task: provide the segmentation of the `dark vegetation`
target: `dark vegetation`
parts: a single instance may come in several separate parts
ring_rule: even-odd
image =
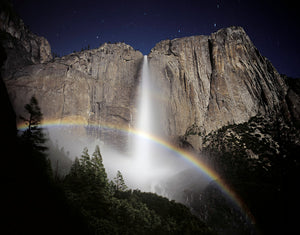
[[[46,138],[39,125],[42,120],[42,113],[34,96],[25,107],[27,117],[21,117],[26,123],[28,128],[18,136],[14,121],[15,115],[9,102],[5,88],[1,82],[1,98],[1,104],[6,106],[7,113],[1,117],[6,122],[4,136],[4,149],[2,157],[1,171],[5,184],[3,192],[5,206],[2,211],[5,218],[4,222],[5,226],[1,228],[3,234],[211,234],[211,230],[195,216],[191,214],[188,208],[183,205],[151,193],[144,193],[138,190],[128,190],[121,174],[118,170],[116,177],[111,181],[108,180],[98,145],[91,156],[85,147],[81,156],[75,160],[69,172],[64,176],[58,176],[52,168],[47,156],[45,144]],[[62,149],[57,152],[65,153]]]
[[[297,187],[300,176],[300,165],[299,158],[300,146],[298,141],[300,137],[299,129],[294,122],[289,122],[279,117],[265,118],[267,117],[254,117],[246,123],[235,125],[230,125],[222,128],[205,136],[204,141],[204,152],[209,160],[217,164],[214,165],[215,169],[231,186],[241,197],[256,219],[257,226],[263,234],[287,233],[294,232],[297,226],[297,214],[299,210],[299,191]],[[202,196],[206,206],[211,205],[211,211],[214,208],[221,211],[223,205],[218,206],[215,202],[217,194],[215,187],[209,187]],[[213,215],[210,219],[205,220],[209,225],[213,223]],[[203,210],[203,206],[199,206],[198,210]]]
[[[247,122],[239,124],[225,126],[213,132],[206,134],[201,132],[201,128],[194,124],[190,126],[180,140],[183,147],[190,148],[189,136],[201,136],[203,140],[203,148],[201,154],[202,160],[209,164],[241,198],[244,203],[250,210],[255,219],[255,228],[248,223],[246,218],[242,218],[243,212],[239,212],[239,208],[234,208],[234,203],[224,196],[217,184],[213,182],[203,191],[193,191],[193,200],[189,200],[187,204],[199,217],[220,234],[256,234],[256,228],[263,234],[291,234],[298,229],[297,215],[300,209],[299,199],[300,195],[298,188],[300,176],[300,162],[299,158],[300,146],[300,126],[299,105],[300,87],[300,79],[292,79],[285,76],[285,80],[289,88],[286,96],[287,106],[283,105],[280,111],[269,116],[254,116]]]
[[[144,193],[137,190],[128,190],[120,171],[112,182],[107,179],[99,148],[90,156],[87,149],[83,151],[82,156],[75,161],[69,173],[68,162],[61,166],[55,162],[50,165],[44,143],[46,139],[38,125],[43,118],[37,102],[34,97],[25,108],[29,114],[22,119],[28,123],[28,128],[22,135],[18,135],[15,123],[16,118],[4,84],[0,76],[1,132],[0,133],[2,152],[1,156],[2,202],[1,208],[2,218],[1,234],[171,234],[208,234],[212,232],[207,225],[222,234],[236,234],[236,230],[243,234],[255,233],[248,226],[240,227],[244,220],[238,221],[232,218],[240,217],[231,202],[222,195],[219,188],[213,183],[200,193],[201,200],[191,200],[189,205],[199,217],[204,219],[205,224],[191,214],[187,207],[151,193]],[[298,229],[299,198],[300,198],[298,186],[300,177],[299,152],[299,131],[300,123],[295,111],[291,113],[294,122],[277,118],[254,117],[247,123],[226,126],[208,135],[204,136],[200,128],[193,124],[181,139],[184,146],[190,147],[186,136],[195,135],[204,137],[204,151],[209,161],[214,162],[214,168],[224,178],[243,200],[254,216],[262,234],[294,234]],[[21,67],[20,60],[29,65],[32,61],[27,57],[23,47],[8,33],[0,32],[0,38],[2,43],[13,42],[17,53],[14,62]],[[293,97],[300,94],[300,86],[299,79],[286,79],[290,88],[287,103],[293,104]],[[0,4],[4,11],[9,13],[13,22],[20,17],[15,17],[9,2],[5,0]],[[67,153],[52,143],[51,154],[59,159]],[[4,48],[0,44],[0,68],[6,59]],[[63,174],[59,176],[57,172],[61,171],[60,166],[64,169]],[[90,45],[82,48],[81,51],[90,49]],[[61,56],[54,52],[53,58]]]
[[[59,147],[59,143],[57,141],[54,143],[49,139],[48,138],[47,145],[48,148],[47,153],[47,157],[50,159],[54,177],[56,178],[60,177],[64,177],[70,170],[71,164],[72,166],[72,160],[71,160],[69,151],[65,151],[64,147]]]
[[[1,155],[1,171],[3,183],[2,193],[3,199],[1,209],[3,216],[1,230],[1,234],[59,234],[63,233],[67,234],[71,233],[80,234],[84,234],[87,226],[86,222],[80,213],[70,206],[68,201],[64,194],[63,190],[55,183],[49,162],[44,152],[45,148],[43,144],[44,139],[41,130],[33,126],[25,131],[21,136],[17,136],[17,131],[15,125],[15,115],[7,98],[7,92],[4,97],[1,97],[1,105],[10,107],[1,117],[1,121],[5,132],[1,132],[1,142],[4,155]],[[1,96],[2,90],[6,88],[1,86]],[[28,119],[35,115],[28,115]],[[34,114],[38,110],[32,110]]]
[[[85,148],[81,157],[76,159],[69,173],[61,182],[65,190],[68,199],[80,212],[89,221],[88,225],[89,230],[93,233],[100,234],[198,234],[208,234],[211,232],[204,223],[200,222],[198,218],[192,215],[187,207],[164,198],[152,193],[144,193],[137,190],[128,190],[122,176],[121,172],[118,172],[114,180],[109,182],[103,165],[99,147],[97,145],[94,152],[91,157]]]
[[[57,161],[51,164],[48,158],[48,154],[59,159],[67,154],[56,144],[50,143],[54,148],[47,150],[45,143],[47,139],[39,125],[43,117],[42,112],[38,105],[38,101],[33,97],[25,107],[27,115],[21,118],[27,125],[27,129],[21,133],[16,130],[16,116],[11,104],[4,82],[0,76],[0,103],[3,111],[0,117],[2,128],[0,133],[2,151],[1,160],[2,197],[2,204],[1,208],[2,218],[1,234],[211,234],[211,230],[195,216],[191,214],[187,207],[151,193],[144,193],[138,190],[128,190],[120,171],[112,182],[108,180],[102,161],[99,146],[95,150],[91,157],[85,148],[81,157],[75,160],[69,172],[67,168],[69,162],[63,165]],[[5,49],[0,44],[0,68],[6,59]],[[1,32],[1,40],[8,35]],[[60,56],[54,53],[54,57]],[[60,176],[58,172],[64,172]]]

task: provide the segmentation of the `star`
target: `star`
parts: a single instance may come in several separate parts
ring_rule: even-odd
[[[216,25],[218,24],[214,23],[214,27],[218,26]]]
[[[178,32],[179,33],[182,31],[179,29]]]

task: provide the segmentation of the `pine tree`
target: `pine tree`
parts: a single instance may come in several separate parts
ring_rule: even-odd
[[[92,163],[94,168],[95,168],[95,174],[100,181],[103,185],[107,186],[108,183],[107,176],[103,163],[102,155],[101,155],[99,146],[97,145],[93,154],[93,156],[91,160]]]
[[[80,158],[81,159],[76,158],[71,168],[70,173],[65,177],[69,180],[75,178],[79,178],[81,179],[79,180],[84,181],[83,187],[87,187],[90,185],[92,185],[94,189],[99,189],[101,192],[102,188],[108,188],[108,181],[106,172],[103,163],[102,157],[101,155],[99,146],[97,145],[93,154],[91,158],[88,152],[88,149],[85,147]]]
[[[117,191],[126,191],[127,189],[127,187],[124,180],[122,175],[120,171],[118,169],[116,177],[114,179],[115,186]]]
[[[43,115],[39,106],[37,100],[33,95],[30,100],[30,103],[25,105],[24,107],[27,113],[28,113],[28,117],[26,118],[20,115],[20,119],[24,121],[27,126],[27,129],[23,132],[22,136],[21,136],[24,141],[29,144],[30,143],[33,149],[39,151],[43,152],[47,150],[47,147],[44,145],[46,141],[45,134],[44,136],[43,130],[40,126],[41,123],[43,119]]]
[[[81,172],[82,168],[80,164],[80,160],[76,157],[72,165],[68,175],[67,175],[65,179],[69,180],[70,181],[69,179],[79,179],[80,177]]]
[[[23,146],[25,152],[31,157],[27,159],[27,163],[31,161],[31,166],[36,170],[32,170],[38,172],[46,178],[52,178],[53,175],[50,161],[47,157],[45,151],[48,149],[45,144],[47,140],[40,125],[43,119],[43,116],[37,100],[34,96],[32,96],[29,103],[24,106],[25,110],[27,114],[26,117],[20,116],[20,119],[24,121],[28,128],[21,134],[20,139]]]
[[[90,165],[92,165],[90,161],[90,158],[87,147],[85,147],[83,151],[80,159],[80,163],[83,168],[85,171],[86,172],[93,170],[91,168],[92,166]]]
[[[96,146],[95,150],[91,158],[86,147],[84,149],[80,159],[76,159],[72,166],[69,174],[65,177],[64,184],[65,184],[67,193],[70,199],[74,201],[75,204],[80,204],[81,209],[87,212],[91,213],[91,215],[96,216],[104,215],[108,209],[108,204],[110,196],[107,175],[103,164],[99,146]]]

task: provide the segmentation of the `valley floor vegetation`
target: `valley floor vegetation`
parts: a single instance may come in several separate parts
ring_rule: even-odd
[[[113,180],[108,179],[102,159],[99,146],[95,146],[95,150],[90,157],[87,147],[83,150],[82,155],[74,161],[69,172],[65,176],[61,177],[54,173],[47,155],[47,149],[45,145],[46,139],[39,125],[42,120],[42,114],[36,99],[32,97],[29,104],[25,106],[28,116],[20,118],[27,124],[27,129],[18,135],[14,125],[6,125],[5,130],[7,135],[3,142],[5,156],[1,157],[4,161],[2,165],[5,183],[4,196],[4,225],[1,229],[6,234],[212,234],[212,230],[189,211],[188,207],[152,193],[147,193],[136,190],[129,190],[125,184],[121,171],[117,172]],[[10,118],[14,118],[14,113],[12,109],[8,109]]]

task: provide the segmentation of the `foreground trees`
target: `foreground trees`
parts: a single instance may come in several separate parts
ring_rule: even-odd
[[[44,144],[46,139],[40,126],[42,119],[42,113],[36,100],[32,99],[25,107],[26,112],[23,119],[26,123],[27,127],[24,131],[20,131],[18,136],[15,123],[5,122],[4,125],[12,125],[6,130],[12,130],[9,132],[1,132],[3,152],[8,153],[6,157],[2,156],[1,173],[3,202],[1,207],[1,211],[3,215],[2,224],[0,231],[1,234],[88,234],[88,226],[83,216],[72,206],[67,198],[63,189],[54,179],[47,156],[46,148]],[[9,115],[5,111],[2,116]],[[7,117],[16,118],[12,114]],[[4,100],[0,100],[1,104]],[[9,100],[4,101],[9,103]]]
[[[94,153],[90,156],[86,147],[80,158],[76,158],[71,168],[70,172],[63,181],[63,185],[68,199],[75,208],[79,210],[88,222],[90,232],[94,234],[148,234],[152,233],[159,234],[210,234],[209,228],[196,217],[192,215],[188,209],[184,206],[152,193],[144,193],[137,190],[128,190],[122,175],[119,170],[113,181],[109,181],[103,164],[99,146],[96,146]]]
[[[211,234],[210,229],[196,217],[192,215],[187,207],[151,193],[144,193],[137,190],[128,190],[120,170],[114,179],[109,181],[103,163],[100,149],[97,145],[94,151],[90,156],[87,148],[83,149],[82,155],[74,161],[69,173],[64,178],[54,177],[48,160],[44,143],[46,139],[39,125],[42,120],[42,114],[34,97],[25,108],[28,112],[24,120],[27,124],[27,129],[20,135],[14,138],[10,157],[7,162],[4,180],[7,184],[4,188],[4,201],[7,206],[2,211],[5,216],[5,226],[0,231],[9,234]]]

